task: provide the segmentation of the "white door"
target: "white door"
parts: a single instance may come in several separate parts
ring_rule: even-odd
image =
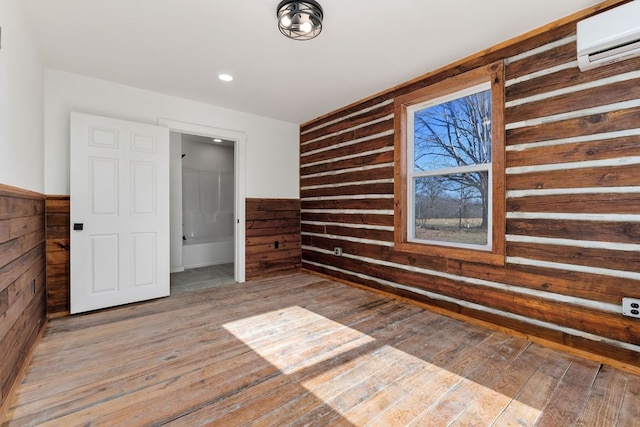
[[[169,296],[169,128],[153,126],[78,113],[71,113],[70,169],[71,221],[70,299],[71,314],[160,297]]]

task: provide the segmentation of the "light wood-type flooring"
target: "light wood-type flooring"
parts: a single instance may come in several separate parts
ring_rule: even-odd
[[[303,273],[182,293],[160,300],[50,321],[9,409],[3,425],[87,426],[194,425],[237,426],[339,425],[348,426],[460,425],[499,426],[634,426],[640,421],[640,377],[517,338],[427,311],[419,307]]]

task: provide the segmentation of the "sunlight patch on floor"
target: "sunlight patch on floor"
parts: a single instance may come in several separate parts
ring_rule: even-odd
[[[340,354],[360,347],[376,340],[367,335],[339,323],[297,306],[294,306],[242,319],[224,324],[224,328],[235,336],[263,358],[286,374],[291,374],[313,365],[333,359]]]
[[[224,328],[285,374],[292,375],[314,367],[313,374],[303,374],[299,383],[351,423],[361,425],[364,419],[391,422],[408,415],[406,411],[414,412],[410,418],[428,414],[429,409],[438,405],[452,393],[452,399],[462,396],[468,396],[474,401],[469,406],[469,398],[462,403],[476,411],[485,411],[493,406],[493,402],[502,402],[502,408],[510,401],[509,408],[517,413],[534,413],[534,420],[539,411],[500,393],[389,345],[376,345],[376,339],[356,330],[298,306],[294,306],[223,324]],[[385,412],[385,403],[397,402],[390,410]]]

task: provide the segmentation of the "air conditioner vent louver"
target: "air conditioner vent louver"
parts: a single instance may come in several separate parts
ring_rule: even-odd
[[[579,22],[577,26],[577,51],[579,68],[583,71],[634,57],[640,55],[640,0],[634,1],[594,16]]]

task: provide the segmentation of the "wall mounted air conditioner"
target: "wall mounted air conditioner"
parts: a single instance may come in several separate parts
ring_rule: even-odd
[[[579,68],[583,71],[609,64],[640,55],[640,0],[636,0],[578,22],[577,27],[577,52]]]

